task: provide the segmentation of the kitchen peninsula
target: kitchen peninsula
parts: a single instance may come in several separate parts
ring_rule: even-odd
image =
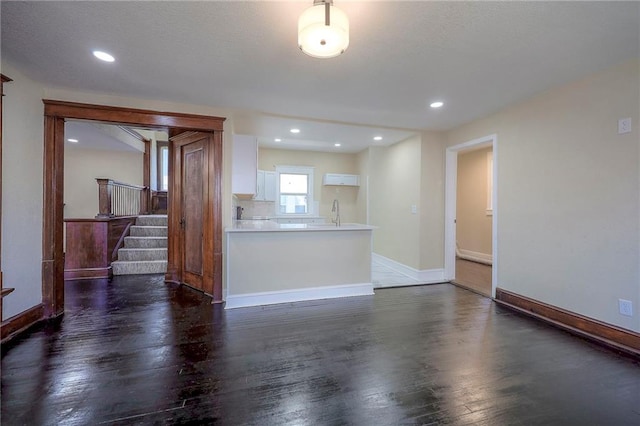
[[[371,280],[372,227],[360,224],[342,224],[339,228],[334,224],[285,224],[272,221],[236,221],[233,226],[226,228],[226,260],[227,272],[226,309],[319,299],[353,296],[373,295],[373,286]]]

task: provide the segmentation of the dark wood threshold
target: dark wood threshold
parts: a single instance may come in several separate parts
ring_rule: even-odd
[[[483,297],[487,298],[491,298],[491,296],[473,288],[457,282],[455,281],[449,281],[448,283],[461,289],[469,291]]]
[[[65,269],[64,274],[64,281],[73,280],[96,279],[112,279],[113,275],[111,266],[100,268],[91,268],[69,269]]]
[[[640,358],[640,333],[625,329],[587,317],[576,313],[498,288],[496,292],[495,302],[500,305],[524,314],[544,321],[569,332],[631,355]]]
[[[0,327],[1,343],[4,344],[36,324],[44,320],[44,304],[40,304],[33,307],[13,316],[2,322]]]

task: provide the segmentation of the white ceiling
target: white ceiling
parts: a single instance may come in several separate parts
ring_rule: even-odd
[[[75,120],[70,120],[65,122],[65,146],[72,148],[79,148],[118,151],[142,152],[134,147],[134,142],[126,139],[133,139],[120,130],[118,126]],[[69,142],[68,139],[74,139],[79,142]]]
[[[347,1],[335,0],[334,4],[344,10],[350,19],[351,43],[345,54],[333,59],[314,59],[303,54],[296,46],[297,16],[313,2],[306,1],[127,2],[1,2],[2,56],[12,60],[33,78],[53,86],[229,108],[267,114],[256,128],[272,128],[281,133],[258,134],[264,142],[280,135],[288,125],[284,117],[294,117],[303,124],[308,118],[313,131],[299,136],[309,147],[321,141],[330,148],[336,139],[353,139],[362,144],[376,129],[357,129],[354,124],[382,128],[408,135],[417,129],[445,130],[496,111],[535,94],[640,55],[640,2],[463,2]],[[117,57],[114,64],[101,63],[90,56],[93,49],[104,49]],[[434,100],[444,100],[445,106],[437,111],[427,106]],[[330,125],[320,126],[323,121],[340,122],[332,132]],[[402,136],[389,134],[385,141]]]

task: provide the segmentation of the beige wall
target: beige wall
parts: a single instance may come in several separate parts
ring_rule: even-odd
[[[421,197],[420,212],[420,270],[435,270],[442,269],[444,264],[444,156],[446,140],[444,133],[440,132],[430,132],[424,131],[421,136],[422,140],[421,155],[421,184],[420,193]]]
[[[357,173],[360,177],[360,189],[358,192],[356,200],[356,223],[370,224],[368,212],[369,204],[368,206],[369,190],[369,179],[370,172],[369,167],[370,149],[365,149],[358,153],[356,157]]]
[[[95,178],[109,178],[120,182],[137,185],[143,185],[143,153],[127,151],[112,151],[81,148],[66,143],[65,147],[64,188],[64,218],[94,218],[98,213],[98,186]]]
[[[12,78],[13,82],[5,84],[3,142],[2,268],[4,275],[4,284],[8,287],[16,287],[15,292],[3,300],[3,317],[7,318],[39,304],[42,300],[41,279],[42,258],[43,142],[43,109],[42,99],[50,99],[95,104],[227,117],[224,126],[224,139],[223,162],[224,172],[223,195],[223,211],[231,211],[231,188],[230,181],[233,123],[233,111],[225,109],[160,101],[130,98],[105,94],[82,92],[57,88],[46,88],[41,84],[27,78],[3,58],[2,73]],[[224,226],[230,225],[231,217],[224,214]]]
[[[459,154],[457,162],[457,191],[456,238],[459,249],[471,251],[491,256],[492,252],[492,216],[487,214],[489,184],[488,186],[489,170],[487,155],[492,152],[492,147]]]
[[[640,83],[640,64],[635,59],[570,84],[541,94],[527,101],[449,132],[448,143],[453,145],[495,133],[498,139],[495,155],[498,162],[497,184],[498,244],[498,287],[625,328],[640,331],[640,172],[639,167]],[[634,317],[626,317],[618,313],[618,298],[632,300],[634,307]],[[617,135],[617,120],[624,117],[633,117],[633,132]]]
[[[340,203],[340,214],[342,223],[350,223],[357,222],[358,218],[356,204],[361,187],[347,187],[325,186],[321,184],[324,174],[331,173],[358,174],[356,154],[317,152],[260,148],[258,154],[258,166],[260,170],[275,171],[275,166],[279,165],[298,166],[309,166],[314,167],[314,199],[319,202],[319,216],[326,217],[327,221],[331,220],[331,211],[333,200],[338,199]]]
[[[411,209],[414,204],[419,210],[421,196],[420,192],[421,168],[421,137],[418,135],[388,147],[375,147],[369,148],[369,210],[370,224],[379,228],[374,231],[374,252],[378,254],[415,269],[420,269],[420,215],[412,213]]]
[[[3,299],[3,320],[41,303],[42,299],[41,280],[42,247],[43,151],[43,86],[29,79],[11,65],[2,61],[2,73],[14,81],[4,84],[3,115],[2,192],[2,260],[3,282],[5,287],[14,287],[15,291],[9,296]]]
[[[534,98],[448,132],[446,138],[449,146],[494,133],[498,135],[497,155],[498,161],[498,286],[548,303],[640,332],[640,230],[639,65],[637,60],[538,95]],[[6,285],[18,288],[4,302],[5,318],[41,302],[42,155],[42,98],[107,105],[222,116],[226,118],[224,140],[224,211],[231,211],[231,136],[234,130],[232,110],[58,89],[43,89],[3,61],[3,72],[15,81],[6,85],[3,170],[2,265]],[[374,234],[375,251],[414,268],[442,267],[442,218],[443,212],[442,181],[444,160],[437,135],[423,132],[422,136],[385,148],[371,148],[368,153],[354,156],[353,169],[355,173],[365,164],[369,171],[370,224],[381,226]],[[618,297],[633,301],[635,316],[630,318],[618,315]],[[633,133],[616,135],[617,119],[623,117],[633,117]],[[362,191],[353,195],[353,214],[360,222],[363,215]],[[411,204],[418,205],[419,215],[411,215]],[[225,227],[231,220],[231,215],[223,215]]]

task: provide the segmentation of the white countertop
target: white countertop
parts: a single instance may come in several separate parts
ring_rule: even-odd
[[[225,232],[280,232],[303,231],[351,231],[372,230],[376,227],[354,223],[345,223],[338,227],[332,223],[304,224],[281,224],[268,220],[242,220],[235,221],[233,225],[225,228]]]
[[[247,216],[246,218],[240,219],[245,221],[249,220],[267,220],[288,219],[292,219],[292,216]],[[325,219],[325,217],[321,216],[306,216],[306,215],[302,217],[298,217],[295,219]]]

